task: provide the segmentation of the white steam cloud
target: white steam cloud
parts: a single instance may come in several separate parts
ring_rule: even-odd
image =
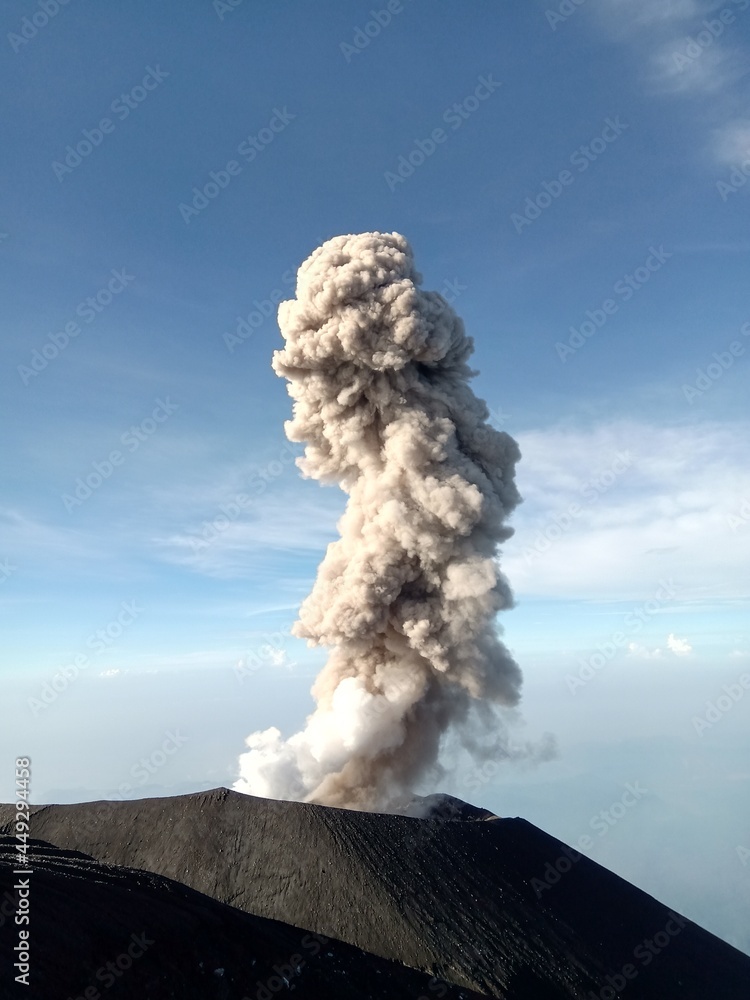
[[[409,243],[397,233],[372,233],[335,237],[316,250],[299,268],[295,299],[281,303],[278,316],[285,347],[274,355],[273,366],[294,399],[293,419],[285,425],[289,440],[307,445],[298,463],[304,475],[341,486],[349,498],[339,523],[340,539],[329,545],[310,596],[303,603],[293,633],[332,651],[312,690],[317,706],[303,730],[285,741],[275,727],[249,736],[235,789],[252,794],[365,809],[385,809],[409,794],[417,781],[436,771],[441,739],[449,729],[458,733],[465,747],[483,757],[535,753],[510,749],[496,706],[514,706],[519,700],[522,673],[498,637],[495,614],[513,604],[510,590],[496,563],[497,547],[513,533],[506,520],[520,499],[513,479],[520,453],[515,440],[489,426],[487,405],[470,390],[472,342],[456,314],[438,293],[421,291]]]

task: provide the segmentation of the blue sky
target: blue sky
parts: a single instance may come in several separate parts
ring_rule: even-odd
[[[280,343],[274,303],[293,294],[293,272],[320,242],[340,233],[396,230],[411,240],[425,285],[449,297],[476,341],[476,391],[523,449],[517,478],[524,499],[501,559],[518,601],[501,623],[527,679],[518,732],[557,735],[559,758],[534,770],[480,774],[447,747],[445,788],[505,814],[520,814],[572,844],[636,780],[649,791],[596,841],[590,855],[750,952],[743,911],[750,887],[749,730],[750,636],[748,632],[750,299],[747,295],[750,121],[747,116],[750,3],[688,0],[589,0],[581,4],[327,3],[71,2],[45,20],[38,2],[10,4],[2,14],[0,76],[6,107],[0,247],[4,485],[0,510],[4,638],[0,678],[11,718],[4,730],[5,758],[31,753],[37,802],[166,793],[232,783],[246,734],[271,725],[294,733],[312,707],[308,686],[324,657],[288,635],[343,506],[343,495],[299,478],[282,428],[291,404],[269,361]],[[71,678],[40,708],[41,691],[66,667]],[[720,697],[731,701],[705,729],[695,724]],[[0,782],[3,798],[11,796],[10,765]]]

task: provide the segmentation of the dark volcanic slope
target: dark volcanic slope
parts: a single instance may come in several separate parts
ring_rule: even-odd
[[[682,917],[675,921],[667,907],[583,856],[571,864],[562,844],[521,819],[447,820],[373,814],[254,798],[220,789],[176,798],[37,807],[32,812],[32,835],[63,847],[85,851],[99,860],[158,872],[241,909],[348,942],[364,950],[505,1000],[558,1000],[611,994],[603,988],[617,984],[629,996],[643,1000],[748,999],[750,959]],[[551,866],[566,871],[548,887],[544,879]],[[10,820],[9,808],[0,808],[0,823]]]
[[[278,922],[249,915],[154,873],[103,865],[84,855],[34,842],[30,916],[31,920],[30,986],[15,984],[13,949],[19,937],[12,918],[15,856],[10,838],[0,838],[0,900],[10,903],[0,914],[0,998],[24,997],[40,1000],[137,998],[141,1000],[253,1000],[288,995],[287,984],[301,1000],[392,1000],[396,997],[425,998],[435,992],[428,976],[364,953],[349,945],[310,934]],[[441,994],[454,1000],[478,998],[479,994],[452,986]]]

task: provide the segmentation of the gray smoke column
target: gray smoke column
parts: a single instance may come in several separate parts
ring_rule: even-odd
[[[339,524],[340,538],[328,547],[310,596],[303,603],[293,633],[332,651],[312,690],[317,705],[304,730],[284,741],[276,728],[248,736],[235,789],[253,794],[364,809],[388,809],[428,775],[437,773],[441,738],[452,729],[469,749],[484,755],[512,755],[496,707],[517,704],[522,680],[519,667],[498,637],[495,613],[512,605],[512,593],[496,562],[498,545],[513,533],[506,520],[520,500],[513,478],[520,452],[513,438],[488,426],[488,407],[470,390],[472,342],[452,308],[438,293],[422,291],[409,244],[399,233],[373,233],[335,237],[314,251],[297,272],[296,299],[281,303],[277,318],[286,346],[275,354],[272,365],[294,399],[293,419],[285,424],[289,440],[307,445],[298,463],[304,475],[341,486],[349,498]]]

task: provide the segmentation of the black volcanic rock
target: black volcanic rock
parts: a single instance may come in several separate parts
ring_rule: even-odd
[[[314,935],[276,921],[249,915],[154,873],[102,864],[79,852],[65,851],[37,841],[32,842],[30,927],[30,986],[15,983],[13,948],[19,938],[12,917],[17,858],[11,837],[0,839],[0,900],[8,903],[0,919],[0,998],[27,996],[35,1000],[138,998],[142,1000],[267,1000],[293,992],[299,1000],[387,1000],[399,996],[417,998],[436,994],[428,976],[367,954],[349,945]],[[471,1000],[480,996],[472,991],[440,985],[441,995],[456,1000]]]
[[[446,821],[479,821],[499,818],[494,813],[480,807],[476,807],[444,792],[425,796],[413,796],[404,806],[402,810],[393,810],[409,816],[434,820],[438,819]]]
[[[465,812],[441,798],[426,819],[366,813],[255,798],[221,789],[174,798],[32,807],[32,835],[65,848],[83,851],[101,861],[157,872],[240,909],[330,937],[452,983],[507,1000],[551,1000],[613,996],[613,988],[639,1000],[746,1000],[750,981],[750,959],[618,877],[523,820],[489,818],[485,812],[465,805]],[[0,807],[0,823],[10,821],[10,807]]]

